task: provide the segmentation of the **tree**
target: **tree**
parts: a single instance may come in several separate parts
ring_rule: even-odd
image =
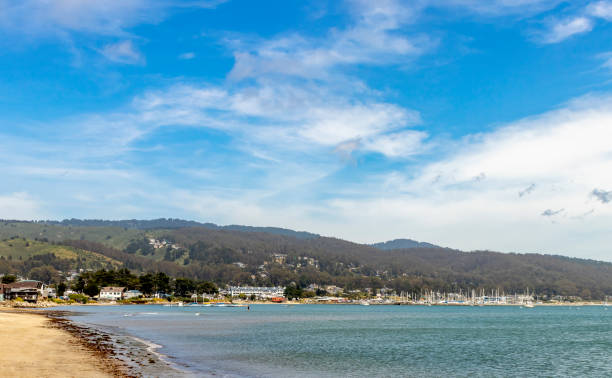
[[[208,294],[217,294],[219,291],[218,287],[213,282],[207,281],[203,281],[198,284],[198,291],[201,291]]]
[[[47,283],[53,282],[57,280],[59,276],[57,270],[51,266],[45,265],[44,266],[38,267],[31,269],[29,275],[31,279]]]
[[[58,296],[63,296],[67,288],[66,284],[64,282],[60,282],[57,286],[56,291]]]
[[[174,287],[174,295],[179,297],[183,297],[190,293],[194,291],[196,287],[195,283],[190,279],[186,278],[178,278],[175,280]]]
[[[290,285],[285,288],[285,292],[284,293],[286,298],[289,299],[297,299],[302,297],[303,295],[303,290],[299,287],[294,285]]]
[[[73,290],[80,293],[85,289],[86,283],[84,277],[83,279],[83,275],[80,275],[77,280],[73,285]]]
[[[15,282],[17,278],[16,276],[12,275],[4,275],[1,280],[1,283],[5,284],[9,284]]]
[[[154,279],[154,286],[157,292],[161,292],[166,293],[170,290],[170,277],[166,274],[162,272],[159,272],[155,274]]]
[[[98,295],[100,293],[100,289],[99,288],[96,284],[90,283],[84,289],[84,293],[91,297]]]
[[[151,295],[154,291],[154,278],[152,274],[148,273],[140,276],[139,279],[140,287],[140,291],[144,293],[146,295]]]

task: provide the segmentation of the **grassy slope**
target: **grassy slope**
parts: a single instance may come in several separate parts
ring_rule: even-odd
[[[45,238],[51,241],[60,242],[66,240],[76,240],[83,239],[98,242],[119,249],[125,248],[131,239],[142,238],[146,233],[139,230],[133,230],[116,227],[68,227],[36,223],[14,222],[0,222],[0,240],[14,236],[25,237],[29,239],[41,239]]]
[[[114,267],[120,267],[122,264],[118,261],[94,252],[86,251],[67,246],[55,245],[43,242],[19,238],[17,239],[0,240],[0,255],[8,259],[9,257],[14,260],[25,260],[33,256],[53,253],[57,258],[75,260],[78,258],[85,260],[85,265],[96,266],[104,266],[111,263]]]

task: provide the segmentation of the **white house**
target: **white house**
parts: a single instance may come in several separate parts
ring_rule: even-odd
[[[120,300],[123,298],[126,288],[124,287],[103,287],[100,292],[99,298],[102,300]]]

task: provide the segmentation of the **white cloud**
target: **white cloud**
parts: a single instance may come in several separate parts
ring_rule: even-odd
[[[548,30],[544,34],[541,40],[544,43],[558,43],[574,35],[590,32],[594,26],[594,22],[589,18],[581,16],[573,17],[557,20],[553,20],[549,22]]]
[[[32,220],[43,219],[45,214],[42,213],[40,205],[37,200],[33,199],[27,192],[16,192],[15,193],[0,195],[0,214],[2,214],[4,219],[9,219]]]
[[[395,133],[392,133],[376,136],[364,142],[364,149],[377,152],[389,157],[398,157],[403,158],[422,153],[426,147],[425,146],[425,140],[428,136],[427,133],[419,131],[408,130]]]
[[[102,48],[101,53],[109,60],[117,63],[128,64],[144,64],[145,60],[141,53],[137,49],[134,45],[131,40],[125,40],[115,43],[106,45]]]
[[[171,0],[132,0],[110,1],[84,0],[0,0],[0,28],[13,32],[43,38],[60,36],[70,32],[75,32],[108,36],[125,36],[129,33],[128,29],[136,25],[150,23],[154,24],[163,20],[173,9],[190,7],[201,8],[213,8],[225,1],[186,0],[178,2]]]
[[[612,21],[612,2],[608,1],[599,1],[589,4],[587,7],[587,14],[596,17],[604,19],[608,21]]]
[[[415,11],[398,1],[388,0],[375,2],[363,1],[349,1],[353,21],[351,25],[344,29],[332,29],[324,38],[308,38],[298,34],[290,34],[259,43],[242,46],[238,45],[235,54],[235,64],[230,74],[231,78],[238,80],[249,77],[257,77],[268,74],[278,74],[302,77],[311,77],[326,78],[329,74],[329,70],[339,65],[360,64],[388,64],[405,63],[409,58],[419,56],[436,44],[436,41],[424,36],[406,36],[401,31],[402,27],[413,20]]]
[[[158,22],[161,18],[160,12],[163,8],[161,1],[130,0],[116,1],[49,0],[22,0],[17,2],[9,0],[0,0],[0,27],[8,30],[33,36],[42,37],[56,36],[68,32],[77,32],[116,36],[126,34],[126,29],[139,23],[152,22]]]
[[[190,60],[194,58],[195,58],[195,53],[191,52],[187,52],[179,55],[178,58],[182,60]]]
[[[408,150],[418,149],[418,143],[426,136],[418,133],[401,133],[383,136],[420,122],[419,114],[414,111],[366,97],[360,101],[354,100],[342,93],[335,92],[326,87],[281,85],[275,82],[252,87],[246,87],[232,90],[215,87],[202,87],[190,85],[177,85],[165,91],[149,92],[135,101],[139,122],[148,127],[157,126],[187,125],[219,129],[273,149],[301,146],[306,149],[329,146],[334,147],[348,141],[363,139],[365,149],[404,157]]]
[[[594,257],[611,260],[606,253],[609,242],[604,231],[612,219],[612,207],[600,201],[608,192],[592,188],[612,188],[612,177],[604,173],[612,170],[612,97],[591,95],[578,99],[555,111],[513,123],[490,133],[468,136],[443,159],[403,172],[371,176],[370,183],[379,182],[379,189],[373,196],[369,185],[359,199],[338,198],[330,202],[330,211],[342,215],[344,220],[352,225],[337,232],[341,237],[368,242],[406,236],[463,249],[488,249],[510,251],[559,253]],[[516,197],[518,193],[537,186],[538,191],[531,190],[528,196]],[[545,221],[543,215],[556,215],[555,222]],[[370,222],[377,224],[376,231],[363,233],[371,227]],[[486,180],[473,180],[482,173],[486,174]]]

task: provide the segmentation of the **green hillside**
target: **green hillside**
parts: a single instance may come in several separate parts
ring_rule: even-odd
[[[0,253],[11,259],[11,266],[4,257],[0,261],[0,274],[9,269],[26,271],[33,266],[41,266],[36,256],[49,256],[91,266],[106,263],[99,259],[100,254],[137,273],[162,272],[175,277],[185,277],[214,282],[219,285],[237,284],[262,286],[296,284],[303,287],[312,284],[337,285],[348,290],[387,287],[397,291],[416,292],[423,290],[453,291],[478,289],[499,289],[508,292],[522,292],[528,288],[542,295],[580,296],[586,299],[601,299],[605,295],[612,295],[612,263],[539,254],[514,254],[490,252],[466,252],[432,246],[403,249],[383,250],[370,246],[328,237],[303,238],[272,233],[201,227],[190,227],[167,229],[132,229],[113,227],[60,225],[31,222],[0,222],[0,234],[10,238],[1,243]],[[60,270],[58,262],[48,261],[56,269]],[[23,262],[21,267],[14,261],[21,256]],[[98,260],[85,254],[95,252]],[[16,235],[30,240],[15,239]]]
[[[0,240],[0,274],[12,274],[43,281],[47,283],[61,281],[68,272],[83,269],[87,270],[108,269],[114,269],[124,266],[122,262],[97,253],[69,246],[53,244],[46,242],[14,237]]]
[[[0,240],[9,238],[15,236],[36,240],[45,240],[51,242],[60,242],[66,240],[88,240],[106,244],[115,248],[122,249],[126,247],[132,239],[144,236],[144,231],[119,227],[96,227],[66,226],[47,224],[40,222],[16,222],[4,221],[0,223]]]

